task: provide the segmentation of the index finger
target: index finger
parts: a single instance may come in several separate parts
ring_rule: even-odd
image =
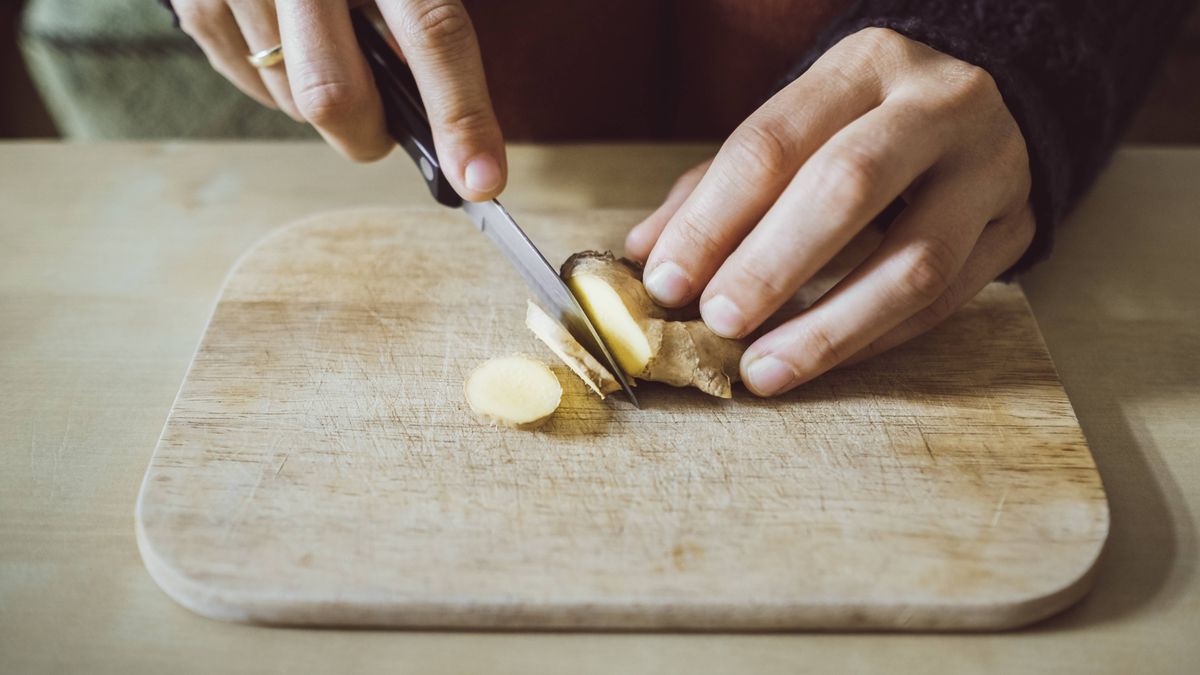
[[[468,13],[459,0],[395,0],[378,3],[379,8],[410,66],[424,102],[433,132],[436,149],[447,179],[464,199],[478,201],[493,198],[501,192],[505,183],[506,160],[502,136],[491,103],[478,44]]]

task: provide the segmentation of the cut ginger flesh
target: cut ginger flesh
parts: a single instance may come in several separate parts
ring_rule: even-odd
[[[652,355],[651,347],[642,328],[616,290],[604,280],[590,275],[578,275],[568,279],[568,285],[612,352],[613,357],[625,373],[635,374],[643,372]]]
[[[563,391],[560,382],[552,371],[542,363],[527,357],[517,355],[491,359],[477,367],[468,377],[464,386],[465,396],[469,405],[475,413],[496,424],[522,429],[536,428],[546,421],[560,405]]]

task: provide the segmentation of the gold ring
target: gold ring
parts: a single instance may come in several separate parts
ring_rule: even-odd
[[[278,64],[284,61],[282,44],[274,46],[248,55],[247,59],[251,65],[257,68],[267,68]]]

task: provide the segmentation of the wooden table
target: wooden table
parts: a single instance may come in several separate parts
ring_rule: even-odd
[[[1125,149],[1060,236],[1056,257],[1023,281],[1105,481],[1113,511],[1110,543],[1092,595],[1069,612],[1030,629],[999,635],[800,634],[790,635],[519,634],[285,630],[221,623],[199,618],[166,598],[143,569],[134,541],[132,514],[137,486],[227,270],[245,248],[275,225],[314,211],[355,205],[425,203],[423,188],[397,156],[373,166],[348,166],[323,146],[306,144],[70,145],[25,143],[0,145],[0,672],[340,672],[351,670],[530,673],[545,669],[572,673],[649,672],[1020,672],[1038,669],[1084,672],[1185,672],[1200,658],[1200,580],[1197,576],[1197,516],[1200,506],[1200,193],[1200,149]],[[514,147],[507,203],[512,209],[654,206],[676,174],[712,150],[698,146],[574,147]]]

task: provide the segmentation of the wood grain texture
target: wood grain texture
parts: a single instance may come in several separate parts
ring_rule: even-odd
[[[137,510],[138,540],[145,564],[159,584],[184,606],[215,618],[286,624],[487,627],[750,629],[796,628],[991,629],[1021,625],[1054,613],[1083,595],[1109,526],[1107,506],[1096,468],[1019,287],[993,285],[948,323],[922,339],[868,364],[830,374],[781,399],[759,400],[739,388],[732,402],[658,385],[641,385],[642,411],[617,398],[602,404],[561,366],[565,404],[541,432],[494,429],[473,419],[460,394],[464,375],[485,358],[516,351],[553,358],[523,326],[525,292],[515,272],[455,212],[413,209],[323,214],[277,232],[253,249],[232,272],[148,468]],[[553,262],[580,248],[616,245],[634,214],[615,210],[519,216]]]

